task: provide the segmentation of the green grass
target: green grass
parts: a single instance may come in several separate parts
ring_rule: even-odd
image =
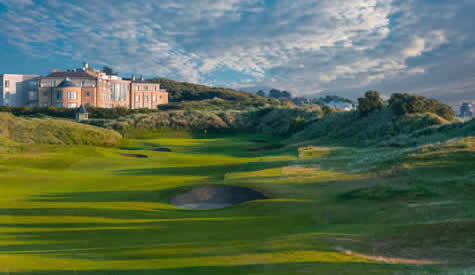
[[[181,133],[176,135],[164,133],[132,141],[124,148],[71,145],[20,145],[21,149],[0,152],[0,272],[28,274],[438,274],[453,274],[473,270],[473,243],[475,154],[472,140],[465,139],[431,147],[416,147],[403,150],[391,148],[331,148],[309,147],[300,150],[294,145],[267,151],[247,151],[251,148],[282,144],[287,142],[278,138],[261,135],[210,135],[193,136]],[[252,187],[271,199],[249,202],[221,210],[196,211],[180,209],[168,204],[172,197],[193,187],[208,184],[228,184]],[[389,264],[342,252],[345,248],[372,256],[375,247],[388,247],[376,254],[389,257],[449,261],[449,265],[429,265]],[[131,153],[149,156],[143,159],[124,157],[119,153]],[[157,152],[150,150],[159,147],[169,148],[173,152]],[[422,233],[432,228],[431,235]],[[407,232],[415,235],[405,238]]]

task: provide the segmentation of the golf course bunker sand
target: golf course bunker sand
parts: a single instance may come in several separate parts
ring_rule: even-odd
[[[120,155],[125,157],[140,158],[148,158],[148,156],[139,154],[127,154],[121,153]]]
[[[152,151],[161,152],[172,152],[172,150],[168,148],[155,148],[153,149],[152,150]]]
[[[219,185],[209,186],[198,187],[182,194],[177,195],[171,200],[171,204],[186,209],[205,210],[218,209],[227,207],[249,201],[268,198],[261,193],[249,188],[243,187]]]

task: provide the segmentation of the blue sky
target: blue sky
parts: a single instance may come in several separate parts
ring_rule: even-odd
[[[76,68],[85,60],[100,68],[104,65],[110,65],[124,76],[136,73],[151,77],[158,76],[183,81],[252,90],[256,87],[273,87],[287,90],[299,95],[322,94],[336,94],[353,98],[360,96],[368,89],[375,89],[386,95],[395,92],[410,92],[441,99],[455,105],[461,100],[475,100],[475,32],[474,28],[475,0],[444,1],[440,0],[242,0],[144,0],[130,1],[108,0],[104,1],[90,0],[73,1],[55,0],[0,0],[0,73],[33,73],[46,74],[53,68]]]

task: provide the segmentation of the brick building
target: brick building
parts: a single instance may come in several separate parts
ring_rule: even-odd
[[[141,108],[155,109],[159,105],[168,104],[168,95],[167,91],[160,88],[160,84],[156,83],[152,83],[142,78],[136,80],[134,76],[130,79],[124,79],[118,76],[112,75],[108,75],[103,72],[90,68],[86,62],[83,68],[79,69],[64,71],[53,70],[48,76],[39,78],[38,93],[38,101],[37,106],[44,107],[50,106],[70,108],[76,108],[81,105],[105,108],[112,108],[119,107],[136,109]]]

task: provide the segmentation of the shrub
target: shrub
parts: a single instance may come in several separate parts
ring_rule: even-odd
[[[358,112],[362,115],[366,115],[374,111],[379,110],[384,106],[384,104],[383,100],[378,92],[374,91],[367,91],[364,98],[358,98],[359,105],[358,108]]]
[[[323,116],[325,117],[329,115],[330,114],[335,111],[334,109],[327,105],[324,105],[322,108]]]
[[[389,105],[395,114],[401,116],[401,115],[419,113],[424,113],[428,112],[436,114],[442,117],[447,120],[452,121],[455,117],[455,113],[448,105],[440,103],[440,102],[434,99],[428,99],[422,96],[407,94],[396,93],[392,95],[389,101]]]

